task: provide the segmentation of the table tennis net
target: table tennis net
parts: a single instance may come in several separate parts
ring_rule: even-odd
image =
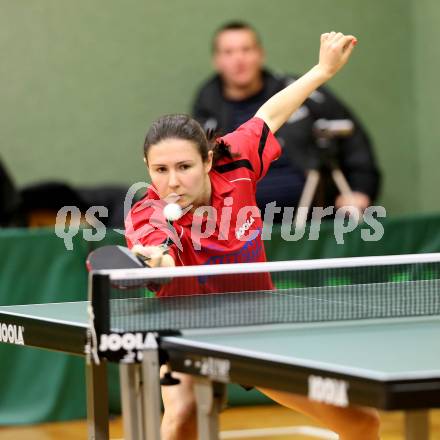
[[[229,273],[214,274],[200,267],[193,271],[188,267],[184,275],[178,269],[173,277],[169,271],[162,276],[156,276],[157,271],[140,270],[145,276],[141,273],[124,279],[123,275],[110,276],[109,299],[109,327],[116,331],[157,331],[271,324],[316,322],[440,315],[440,262],[400,263],[367,266],[329,267],[327,260],[322,260],[322,265],[316,264],[311,268],[304,268],[293,261],[283,265],[260,264],[248,266],[253,270],[246,270],[246,265],[225,265],[221,269]]]

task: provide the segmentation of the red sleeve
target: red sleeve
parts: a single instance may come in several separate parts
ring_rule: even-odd
[[[175,261],[177,255],[174,243],[175,236],[175,231],[169,225],[163,214],[163,209],[166,203],[159,199],[151,198],[150,191],[145,197],[134,205],[131,209],[125,220],[125,236],[128,248],[132,248],[136,244],[140,244],[144,246],[156,246],[168,242],[170,246],[169,252]]]
[[[220,139],[230,146],[231,152],[240,154],[239,160],[249,161],[250,168],[253,172],[255,180],[258,181],[265,176],[272,161],[278,159],[281,154],[281,148],[277,140],[265,122],[261,118],[254,117],[236,129],[235,131],[224,136]]]

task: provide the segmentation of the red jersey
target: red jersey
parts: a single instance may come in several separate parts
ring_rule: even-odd
[[[213,167],[209,174],[212,192],[209,221],[206,215],[187,212],[179,219],[173,222],[174,231],[169,227],[162,211],[166,203],[160,199],[153,186],[149,188],[145,197],[133,206],[126,220],[126,239],[129,248],[138,243],[147,246],[171,243],[170,253],[177,265],[199,265],[233,263],[260,262],[267,261],[261,235],[263,225],[260,212],[256,205],[255,195],[257,182],[265,175],[272,161],[277,159],[282,152],[278,142],[263,120],[259,118],[252,118],[233,132],[219,139],[227,144],[234,158],[221,158]],[[189,281],[184,290],[173,282],[161,287],[158,295],[175,295],[193,293],[214,293],[231,291],[231,277],[215,277],[215,281],[208,278]],[[272,289],[272,284],[268,274],[253,275],[245,290]]]

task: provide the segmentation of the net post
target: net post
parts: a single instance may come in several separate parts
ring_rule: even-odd
[[[160,440],[161,410],[161,397],[160,384],[159,380],[160,376],[159,347],[154,333],[147,333],[145,346],[142,352],[142,362],[141,369],[142,375],[144,423],[145,434],[147,439],[156,440]]]
[[[87,406],[87,416],[88,438],[96,440],[107,440],[110,438],[109,433],[109,414],[108,397],[107,374],[107,364],[105,360],[98,365],[93,362],[86,364],[86,384]]]
[[[108,275],[105,277],[91,273],[89,279],[89,320],[88,341],[86,351],[86,381],[88,437],[98,440],[109,440],[109,413],[108,396],[107,373],[107,364],[105,360],[99,359],[98,348],[98,342],[101,334],[110,328],[109,315],[109,288],[110,284]]]
[[[94,316],[92,324],[99,341],[99,336],[102,334],[108,334],[110,331],[110,279],[109,275],[97,274],[92,273],[91,278],[90,301]]]

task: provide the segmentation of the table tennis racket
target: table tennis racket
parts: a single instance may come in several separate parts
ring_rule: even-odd
[[[128,248],[117,245],[109,245],[98,248],[89,254],[86,263],[88,271],[95,270],[128,269],[135,268],[140,268],[148,266],[147,261],[149,260],[137,254],[132,253]]]
[[[150,267],[148,264],[149,258],[143,255],[130,251],[127,247],[116,245],[108,245],[99,248],[91,252],[86,261],[87,270],[92,271],[102,270],[144,268]],[[124,282],[112,283],[113,287],[120,289],[133,289],[141,287],[145,287],[154,292],[158,291],[161,285],[168,283],[170,279],[165,278],[163,279],[157,279],[139,280],[135,282],[131,281],[127,282],[126,286]],[[168,251],[168,247],[165,245],[160,245],[165,255]]]

